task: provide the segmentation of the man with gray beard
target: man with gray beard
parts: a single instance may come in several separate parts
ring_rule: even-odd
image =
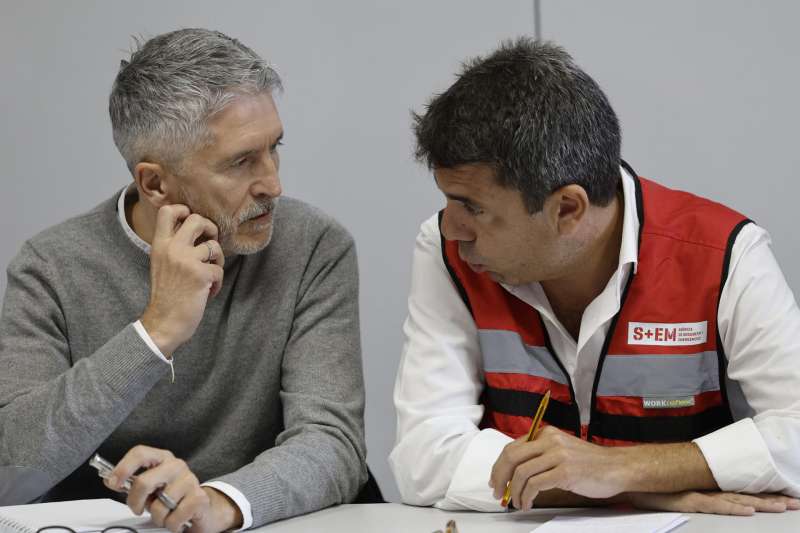
[[[115,142],[132,175],[133,183],[93,210],[47,230],[27,241],[9,267],[0,331],[0,505],[106,496],[110,494],[87,463],[95,451],[118,465],[105,485],[122,493],[125,480],[137,473],[126,500],[136,514],[148,509],[156,524],[177,532],[190,520],[192,533],[244,529],[354,499],[367,478],[363,424],[364,392],[360,353],[356,254],[351,236],[331,218],[298,200],[284,198],[280,204],[279,151],[284,132],[272,95],[282,85],[276,72],[248,47],[218,32],[189,28],[161,35],[142,44],[120,68],[112,89],[109,106]],[[173,509],[154,496],[160,490],[177,505]]]

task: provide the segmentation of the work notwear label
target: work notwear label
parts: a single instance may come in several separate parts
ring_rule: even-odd
[[[686,346],[704,344],[707,340],[707,321],[688,323],[651,323],[629,322],[628,331],[628,344],[633,345]]]
[[[667,409],[691,407],[695,405],[695,401],[694,397],[686,397],[684,398],[643,398],[643,407],[646,409]]]

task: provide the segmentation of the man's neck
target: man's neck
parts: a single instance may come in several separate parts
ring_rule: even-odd
[[[604,290],[609,280],[618,267],[622,236],[624,206],[623,193],[619,192],[610,205],[606,208],[598,224],[598,232],[584,252],[574,258],[573,266],[562,278],[540,282],[542,287],[555,314],[564,326],[577,341],[582,315],[591,302]]]
[[[152,244],[155,228],[155,215],[152,208],[148,209],[150,206],[139,199],[137,194],[137,198],[129,204],[126,201],[125,208],[125,214],[128,224],[141,239],[148,244]]]

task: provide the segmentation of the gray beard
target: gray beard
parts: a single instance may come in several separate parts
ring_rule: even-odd
[[[274,227],[274,215],[278,202],[278,198],[271,199],[266,202],[254,203],[237,217],[221,214],[212,216],[202,203],[198,201],[196,197],[184,188],[180,186],[181,201],[187,205],[192,213],[196,213],[210,220],[217,226],[219,233],[219,242],[225,256],[236,255],[248,255],[256,253],[266,248],[271,241]],[[237,242],[235,236],[240,225],[248,220],[262,215],[271,211],[273,215],[266,239],[262,242]]]
[[[266,248],[271,241],[272,235],[273,235],[274,223],[270,223],[266,239],[262,242],[246,243],[237,242],[233,235],[227,234],[222,237],[220,244],[225,255],[248,255],[256,253]],[[275,207],[277,206],[273,206],[273,214]]]

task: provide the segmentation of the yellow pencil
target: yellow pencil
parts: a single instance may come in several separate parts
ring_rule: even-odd
[[[541,400],[534,416],[528,433],[526,438],[526,442],[529,442],[533,440],[538,432],[542,420],[550,398],[550,390],[547,390]],[[506,507],[508,506],[511,494],[511,482],[510,479],[507,483],[503,497],[501,501],[501,506]]]

